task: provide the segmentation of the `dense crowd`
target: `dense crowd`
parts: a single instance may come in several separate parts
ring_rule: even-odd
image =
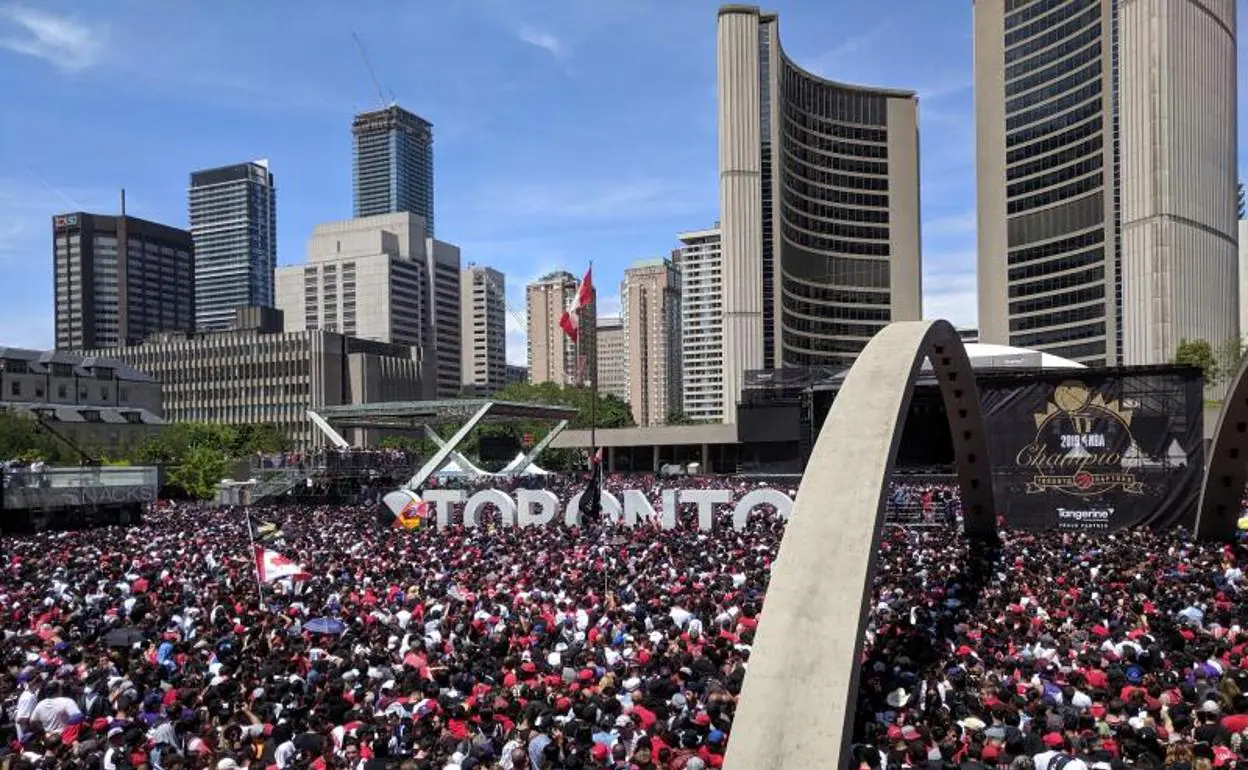
[[[418,454],[404,449],[394,448],[364,448],[350,447],[342,448],[332,447],[308,452],[289,452],[269,454],[258,453],[251,461],[256,470],[270,470],[292,468],[311,470],[343,471],[365,469],[382,472],[398,469],[410,469],[422,460]]]
[[[1,751],[7,768],[303,768],[704,770],[722,765],[784,522],[759,514],[742,530],[698,531],[686,511],[677,530],[545,527],[383,528],[374,508],[298,505],[250,511],[169,505],[149,514],[143,525],[6,539],[0,561]],[[1248,675],[1241,547],[1191,544],[1181,533],[1005,533],[999,550],[971,549],[954,527],[887,531],[874,581],[855,731],[854,768],[1248,768]],[[279,528],[271,544],[306,573],[258,587],[248,522]],[[746,488],[764,482],[735,479],[613,479],[607,485],[692,484]],[[565,493],[585,481],[565,476],[540,482]]]

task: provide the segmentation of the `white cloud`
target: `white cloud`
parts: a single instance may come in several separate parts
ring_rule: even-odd
[[[560,57],[564,55],[566,49],[561,41],[551,33],[540,30],[530,26],[523,26],[518,33],[519,39],[525,43],[544,50],[556,57]]]
[[[622,310],[621,297],[618,295],[606,295],[599,293],[598,300],[597,315],[599,319],[613,317],[620,317]]]
[[[977,226],[977,213],[974,207],[960,213],[949,215],[939,216],[925,220],[922,225],[923,237],[939,237],[962,236],[975,233]]]
[[[520,366],[527,366],[527,334],[523,331],[513,329],[509,319],[506,340],[506,360],[508,364]]]
[[[929,85],[916,89],[920,100],[920,104],[925,104],[970,92],[973,88],[973,79],[964,76],[960,76],[934,82]]]
[[[17,33],[0,37],[0,48],[45,60],[65,72],[79,72],[97,65],[103,60],[108,30],[103,26],[88,26],[71,17],[58,16],[44,11],[17,5],[0,6],[0,21],[8,22],[7,26],[16,28]]]
[[[11,256],[21,258],[24,264],[30,264],[32,255],[46,255],[51,245],[47,235],[51,217],[56,214],[77,210],[107,209],[117,194],[99,190],[59,188],[23,166],[28,178],[0,177],[0,264]],[[0,304],[0,318],[4,307]]]
[[[957,326],[975,326],[977,322],[977,284],[975,270],[976,262],[974,250],[937,255],[925,260],[923,283],[923,317],[927,319],[945,319]]]
[[[885,22],[866,32],[844,39],[833,48],[819,56],[814,60],[810,68],[815,73],[833,80],[843,80],[845,75],[837,76],[836,71],[848,65],[852,65],[854,61],[881,39],[888,30],[889,24]]]

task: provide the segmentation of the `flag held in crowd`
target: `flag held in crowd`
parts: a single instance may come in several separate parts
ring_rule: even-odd
[[[258,545],[254,547],[254,552],[259,578],[262,583],[266,583],[288,577],[297,578],[306,578],[311,576],[301,566],[285,556],[275,551],[269,550]]]
[[[582,309],[591,304],[593,298],[592,267],[590,267],[585,274],[569,307],[564,310],[560,319],[560,326],[570,339],[575,343],[578,339]]]
[[[591,459],[592,470],[590,478],[580,500],[579,508],[582,524],[597,524],[601,522],[602,508],[602,473],[601,448]]]
[[[284,539],[284,533],[276,524],[270,523],[262,523],[256,529],[256,538],[259,542],[266,543],[274,543]]]
[[[415,492],[405,489],[400,489],[389,493],[384,497],[381,512],[382,526],[392,526],[410,530],[419,528],[429,514],[430,510],[428,503],[422,500]]]

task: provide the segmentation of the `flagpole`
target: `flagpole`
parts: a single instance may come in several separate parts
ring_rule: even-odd
[[[257,588],[261,609],[265,609],[262,574],[261,573],[260,564],[257,558],[256,547],[253,528],[249,510],[244,508],[247,524],[251,549],[251,557],[256,574]],[[259,558],[264,558],[262,553]]]
[[[597,458],[596,429],[596,409],[598,397],[598,374],[595,360],[590,368],[591,407],[590,416],[591,463]],[[596,342],[597,311],[596,290],[592,297],[594,313],[594,337]],[[593,260],[589,261],[589,275],[592,276]],[[598,481],[601,489],[601,474]],[[587,359],[587,366],[591,363]],[[597,352],[595,343],[595,354]]]

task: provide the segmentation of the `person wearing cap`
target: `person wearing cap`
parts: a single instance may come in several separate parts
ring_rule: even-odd
[[[119,770],[124,766],[128,766],[128,762],[124,761],[126,750],[124,746],[124,730],[119,727],[111,727],[106,734],[107,748],[104,753],[101,766],[103,770]]]
[[[13,713],[18,742],[24,741],[30,733],[32,715],[40,699],[40,694],[42,687],[41,677],[30,670],[25,670],[18,674],[17,680],[22,689]]]

